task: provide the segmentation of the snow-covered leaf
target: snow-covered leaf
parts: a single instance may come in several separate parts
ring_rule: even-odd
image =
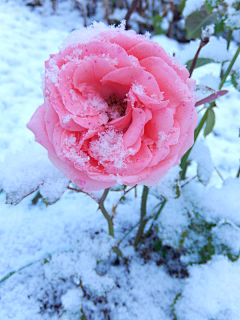
[[[63,174],[55,168],[49,160],[45,151],[41,146],[31,144],[26,146],[23,151],[14,154],[9,154],[6,158],[4,162],[0,164],[1,178],[0,184],[2,189],[6,192],[7,203],[16,205],[24,198],[38,189],[48,204],[56,202],[61,196],[66,189],[69,182]]]

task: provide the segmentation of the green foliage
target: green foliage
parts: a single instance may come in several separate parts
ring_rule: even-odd
[[[194,69],[195,69],[202,66],[207,64],[215,62],[213,61],[215,60],[208,58],[198,58]],[[186,66],[189,71],[193,60],[194,59],[192,59],[188,61],[187,60]]]
[[[186,2],[186,0],[182,0],[180,4],[179,5],[178,10],[181,14],[184,9]]]
[[[187,32],[187,37],[190,39],[201,38],[202,30],[202,28],[204,28],[208,25],[216,22],[217,18],[217,17],[216,13],[212,13],[209,15],[204,7],[199,11],[196,11],[187,17],[185,25]]]
[[[162,29],[161,25],[162,21],[162,16],[158,14],[159,15],[155,15],[153,18],[154,34],[156,35],[165,33],[166,32]]]
[[[214,27],[215,31],[215,33],[214,31],[215,35],[222,34],[226,31],[226,26],[225,28],[224,20],[222,19],[218,19],[216,22]]]
[[[213,109],[214,108],[208,108],[207,112],[207,116],[206,125],[204,131],[204,135],[205,137],[212,132],[213,129],[215,124],[215,113]]]
[[[210,14],[213,10],[213,9],[217,7],[217,5],[223,1],[224,0],[217,0],[213,2],[212,0],[206,0],[205,3],[206,9],[208,14]]]
[[[231,82],[235,88],[239,91],[240,91],[240,69],[236,71],[234,71],[231,75]]]

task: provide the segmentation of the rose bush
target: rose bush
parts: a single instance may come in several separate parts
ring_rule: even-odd
[[[59,53],[52,55],[46,63],[44,95],[44,104],[37,109],[27,126],[35,135],[35,140],[48,150],[49,158],[56,167],[65,174],[67,178],[75,183],[84,190],[99,190],[113,186],[116,182],[130,186],[137,184],[152,186],[158,184],[161,179],[173,165],[179,164],[181,156],[192,146],[194,138],[194,132],[197,122],[197,114],[195,109],[194,80],[190,79],[188,70],[165,52],[163,48],[142,35],[138,35],[133,31],[126,31],[122,28],[111,28],[96,23],[87,29],[73,32],[65,41]]]

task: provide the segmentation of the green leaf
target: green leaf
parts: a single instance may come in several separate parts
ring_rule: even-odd
[[[218,0],[213,2],[212,0],[206,0],[205,3],[206,9],[208,14],[210,14],[214,8],[216,8],[219,3],[223,2],[223,0]]]
[[[178,7],[178,10],[181,14],[184,9],[186,2],[186,0],[182,0]]]
[[[216,35],[220,33],[224,33],[226,30],[225,26],[224,21],[225,20],[221,19],[217,21],[216,20],[214,33]]]
[[[240,91],[240,69],[236,71],[231,74],[231,82],[235,88],[239,91]]]
[[[156,35],[165,33],[161,26],[162,20],[162,15],[161,17],[158,13],[158,15],[155,15],[153,18],[154,34]]]
[[[195,66],[195,69],[204,65],[214,62],[214,60],[209,58],[198,58]],[[193,60],[189,60],[188,62],[187,60],[186,66],[189,71],[190,68]]]
[[[204,135],[205,137],[212,132],[213,128],[215,124],[215,113],[213,109],[214,108],[209,108],[208,110],[206,124],[204,131]]]
[[[217,17],[216,13],[212,13],[208,15],[205,8],[203,7],[200,11],[196,11],[187,17],[185,25],[187,32],[187,37],[190,39],[201,38],[202,30],[202,28],[205,28],[206,26],[215,22]]]
[[[206,0],[205,3],[207,13],[210,14],[214,8],[214,6],[212,6],[212,2],[208,0]]]

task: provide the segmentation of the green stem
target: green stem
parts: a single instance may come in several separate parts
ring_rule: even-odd
[[[240,52],[240,44],[239,46],[230,63],[225,74],[224,75],[221,82],[219,86],[219,88],[220,90],[223,86],[233,66]]]
[[[158,218],[165,205],[167,202],[167,201],[165,198],[162,203],[161,204],[161,205],[154,218],[153,219],[152,223],[148,230],[143,239],[140,243],[138,249],[139,249],[142,244],[148,236],[154,224],[154,223]]]
[[[122,239],[118,241],[118,247],[124,239],[139,225],[140,221],[138,221],[137,224],[136,224],[124,235]]]
[[[232,36],[232,32],[234,31],[230,30],[228,31],[227,40],[227,50],[229,50],[230,45]]]
[[[189,163],[188,158],[190,153],[192,149],[192,146],[184,155],[182,158],[180,166],[182,168],[181,175],[181,180],[185,180],[186,176],[187,166],[188,168]],[[196,129],[195,128],[194,137],[194,144],[197,139],[199,135],[199,134],[203,127],[205,122],[206,122],[207,118],[208,109],[207,109],[204,114]],[[211,103],[210,107],[214,106],[213,105],[213,103]]]
[[[113,223],[111,217],[107,212],[104,206],[104,202],[109,192],[110,188],[106,188],[108,189],[105,189],[101,198],[99,202],[99,207],[101,211],[106,219],[108,223],[109,235],[113,237],[114,237]]]
[[[240,167],[239,165],[239,169],[236,177],[239,178],[240,178]]]
[[[145,226],[147,222],[147,219],[145,219],[146,213],[146,208],[147,198],[149,190],[149,189],[146,185],[145,187],[144,185],[142,194],[141,211],[141,215],[139,228],[135,239],[134,244],[135,248],[136,248],[140,241],[142,237]]]

